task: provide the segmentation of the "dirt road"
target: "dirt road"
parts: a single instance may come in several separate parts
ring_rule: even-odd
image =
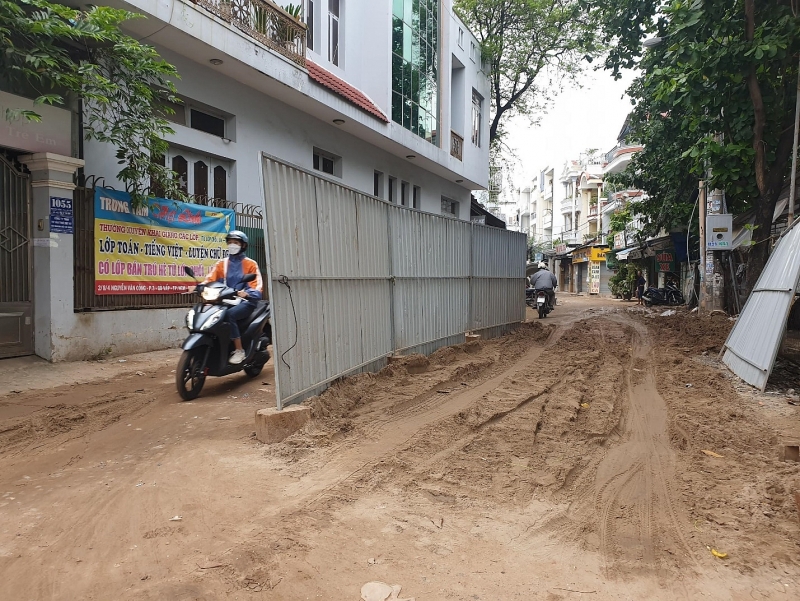
[[[800,464],[780,461],[777,451],[785,441],[800,440],[800,408],[788,404],[785,393],[756,395],[742,390],[713,361],[730,323],[725,320],[645,315],[620,302],[567,298],[549,319],[530,322],[513,335],[440,350],[429,358],[411,357],[376,374],[348,379],[312,401],[312,425],[278,445],[262,446],[252,436],[254,410],[274,403],[271,368],[253,382],[234,377],[211,382],[199,401],[179,403],[173,390],[175,352],[81,366],[78,383],[54,387],[38,372],[15,367],[20,378],[0,398],[0,599],[172,599],[359,600],[361,585],[374,580],[403,586],[399,597],[426,600],[585,599],[800,599],[800,521],[791,493],[800,489]]]

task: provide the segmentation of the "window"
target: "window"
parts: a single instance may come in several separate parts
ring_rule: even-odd
[[[392,120],[417,135],[438,146],[439,94],[439,0],[393,0],[392,36],[391,46],[392,54]]]
[[[193,108],[191,110],[191,120],[190,127],[222,138],[225,138],[225,120],[219,117],[211,115]]]
[[[393,204],[396,203],[397,190],[396,185],[397,187],[397,182],[396,178],[390,176],[388,182],[388,201]]]
[[[458,46],[463,49],[464,31],[463,29],[459,27],[458,34]]]
[[[221,166],[215,166],[213,173],[213,183],[214,197],[221,200],[227,200],[227,176],[226,169]]]
[[[384,198],[383,185],[383,173],[378,171],[374,171],[374,182],[373,193],[376,197],[380,198]]]
[[[442,196],[441,201],[441,210],[442,214],[449,215],[454,217],[458,217],[459,213],[459,202],[450,199]]]
[[[477,62],[477,47],[474,41],[470,41],[470,50],[469,55],[472,62]]]
[[[403,207],[408,205],[408,189],[409,185],[406,181],[401,182],[400,203]]]
[[[227,200],[230,195],[228,190],[227,179],[232,170],[232,162],[184,149],[171,147],[167,152],[166,163],[178,175],[180,188],[186,193],[193,195],[195,202],[202,204],[213,204],[213,199]],[[213,196],[209,193],[213,189]]]
[[[334,155],[333,154],[315,147],[313,150],[313,169],[338,177],[341,177],[341,157]]]
[[[483,98],[473,89],[472,92],[472,143],[476,146],[481,147],[482,114]]]
[[[194,182],[193,193],[195,197],[195,201],[201,204],[206,204],[208,200],[208,195],[209,185],[208,178],[209,172],[208,165],[202,161],[198,161],[194,163]]]
[[[172,158],[171,165],[172,169],[176,174],[178,178],[180,188],[184,193],[188,193],[188,162],[183,156],[177,155]]]
[[[340,0],[328,0],[328,32],[329,52],[328,57],[330,62],[339,67],[340,53]]]
[[[421,201],[421,190],[419,186],[413,186],[412,197],[412,207],[419,210]]]
[[[307,49],[314,51],[314,39],[315,29],[314,25],[315,9],[315,2],[318,0],[307,0],[306,24],[307,26]]]

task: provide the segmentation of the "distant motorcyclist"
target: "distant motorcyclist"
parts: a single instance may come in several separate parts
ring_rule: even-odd
[[[548,302],[551,308],[555,308],[555,294],[554,290],[558,283],[555,275],[548,270],[547,264],[543,262],[538,262],[538,271],[533,274],[530,278],[531,282],[530,286],[536,290],[541,290],[545,292],[548,298]]]

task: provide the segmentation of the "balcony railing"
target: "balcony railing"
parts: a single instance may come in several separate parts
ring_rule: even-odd
[[[239,29],[256,40],[302,67],[305,67],[306,45],[306,26],[292,17],[281,8],[267,0],[190,0]]]
[[[450,151],[452,156],[461,161],[463,160],[463,137],[456,133],[451,130],[451,147]]]

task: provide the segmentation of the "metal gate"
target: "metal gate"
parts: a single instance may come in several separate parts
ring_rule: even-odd
[[[525,320],[524,287],[527,236],[394,205],[265,156],[263,160],[268,281],[272,303],[277,406],[298,402],[323,390],[330,382],[353,373],[380,369],[391,354],[430,353],[441,347],[464,342],[467,330],[491,337],[508,332]]]
[[[32,256],[30,243],[31,217],[30,213],[31,191],[29,176],[16,169],[12,163],[0,154],[0,358],[33,354]]]

